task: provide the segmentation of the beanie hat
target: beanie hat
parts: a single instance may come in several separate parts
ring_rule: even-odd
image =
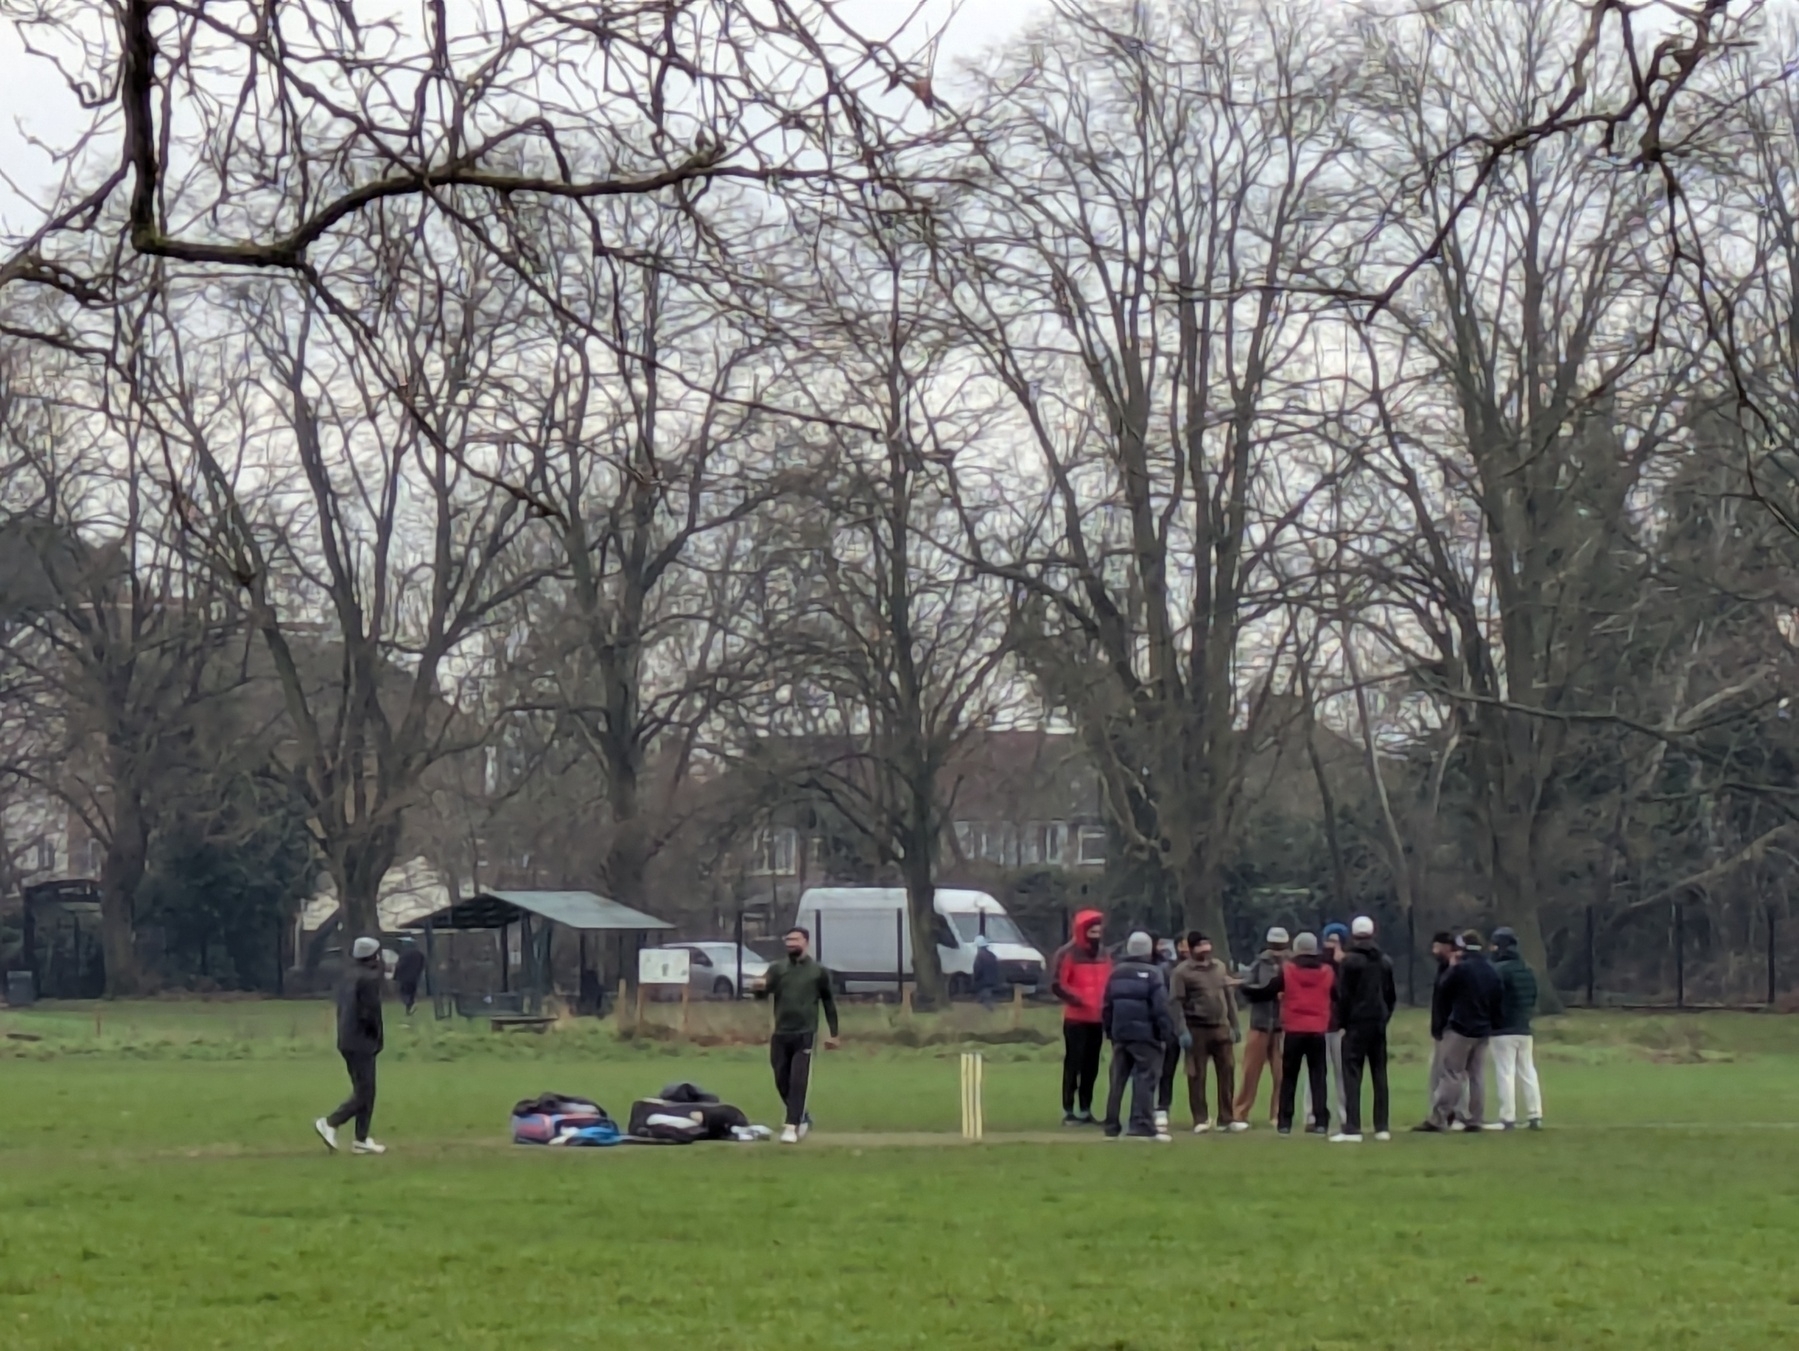
[[[1266,944],[1270,947],[1285,947],[1290,941],[1288,931],[1279,925],[1268,928],[1265,938]]]
[[[1494,930],[1492,937],[1493,945],[1498,948],[1507,948],[1516,947],[1518,940],[1515,931],[1511,928],[1503,926]]]
[[[364,936],[356,939],[352,945],[351,954],[354,960],[366,960],[377,955],[380,949],[380,945],[378,939],[368,936]]]
[[[1350,936],[1350,930],[1340,922],[1331,922],[1323,928],[1321,938],[1327,942],[1334,937],[1341,943]]]
[[[1141,959],[1150,957],[1154,950],[1154,944],[1149,934],[1140,930],[1130,934],[1126,942],[1126,955],[1132,958]]]
[[[1457,941],[1459,947],[1466,951],[1480,952],[1483,948],[1483,938],[1479,931],[1474,929],[1468,929],[1462,933]]]
[[[1351,924],[1351,933],[1353,937],[1359,938],[1372,937],[1375,932],[1375,923],[1371,917],[1364,915],[1355,917]]]
[[[1299,955],[1316,955],[1319,950],[1319,942],[1317,936],[1309,932],[1301,932],[1293,942],[1294,951]]]

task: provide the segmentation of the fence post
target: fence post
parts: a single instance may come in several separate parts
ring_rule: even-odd
[[[823,918],[823,912],[815,909],[813,917],[813,932],[812,937],[814,958],[822,965],[825,961],[822,940]]]
[[[896,911],[896,959],[895,963],[896,981],[896,1001],[903,1004],[905,984],[903,964],[904,952],[905,929],[907,920],[907,910],[903,907]]]
[[[735,997],[741,999],[744,993],[743,980],[744,917],[741,898],[738,898],[735,919],[735,957],[736,973],[733,988]]]
[[[1767,918],[1767,946],[1768,950],[1767,967],[1767,1004],[1771,1010],[1776,1006],[1778,997],[1777,976],[1776,917],[1770,908]]]
[[[1684,916],[1684,902],[1676,902],[1674,906],[1674,930],[1676,985],[1676,1009],[1683,1009],[1685,1004],[1684,939],[1685,935]]]
[[[1585,922],[1586,952],[1586,1003],[1589,1008],[1595,1007],[1596,965],[1595,917],[1594,906],[1590,904],[1586,908]]]

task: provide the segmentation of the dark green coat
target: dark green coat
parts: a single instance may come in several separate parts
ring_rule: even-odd
[[[1528,1036],[1532,1034],[1531,1019],[1538,1000],[1538,984],[1536,975],[1513,948],[1499,952],[1494,964],[1502,983],[1501,1019],[1493,1035],[1519,1035]]]

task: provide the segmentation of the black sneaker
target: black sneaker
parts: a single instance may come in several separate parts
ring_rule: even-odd
[[[1102,1123],[1090,1112],[1083,1112],[1078,1115],[1078,1125],[1085,1127],[1099,1127]]]
[[[1438,1126],[1431,1122],[1427,1121],[1411,1128],[1413,1133],[1445,1133],[1444,1128]]]
[[[1081,1118],[1076,1114],[1071,1111],[1064,1113],[1061,1123],[1063,1127],[1077,1127],[1083,1124]]]
[[[1540,1131],[1544,1128],[1543,1123],[1541,1118],[1531,1118],[1527,1124],[1527,1128],[1532,1131]]]
[[[1328,1134],[1328,1128],[1314,1124],[1306,1126],[1306,1134],[1311,1135],[1324,1135]]]
[[[1289,1137],[1293,1134],[1291,1127],[1277,1127],[1277,1135],[1283,1137]]]

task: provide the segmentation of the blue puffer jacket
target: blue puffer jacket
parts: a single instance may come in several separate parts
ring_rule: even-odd
[[[1149,961],[1124,960],[1115,966],[1106,985],[1102,1010],[1102,1023],[1107,1037],[1115,1043],[1138,1043],[1149,1042],[1165,1045],[1177,1036],[1169,1005],[1168,988],[1161,970]]]

